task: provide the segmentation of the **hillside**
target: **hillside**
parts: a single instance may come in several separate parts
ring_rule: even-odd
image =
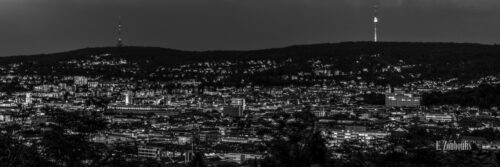
[[[416,81],[429,80],[443,81],[456,78],[457,82],[475,79],[486,76],[496,76],[500,73],[500,69],[497,65],[500,60],[500,46],[492,45],[445,43],[407,43],[385,42],[378,43],[366,42],[344,42],[346,43],[302,45],[280,48],[250,51],[213,51],[195,52],[151,47],[89,48],[60,53],[26,56],[0,57],[0,73],[4,74],[39,75],[84,75],[104,78],[123,77],[143,78],[153,80],[195,79],[208,83],[240,84],[246,83],[280,85],[285,84],[310,84],[344,80],[348,81],[352,80],[397,85]]]

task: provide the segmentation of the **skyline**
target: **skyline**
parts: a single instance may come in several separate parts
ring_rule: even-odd
[[[148,166],[177,167],[342,167],[371,166],[375,167],[398,166],[418,167],[455,166],[500,166],[500,44],[500,0],[0,0],[0,160],[0,166],[47,167],[125,167]]]
[[[371,41],[373,37],[373,9],[374,1],[350,0],[331,1],[317,0],[275,0],[271,1],[219,0],[212,1],[198,0],[181,1],[177,0],[164,1],[154,0],[143,1],[131,0],[118,1],[112,0],[93,0],[89,1],[73,0],[37,0],[0,0],[0,21],[1,25],[0,56],[24,55],[57,52],[88,47],[115,46],[117,38],[116,27],[118,17],[122,16],[124,27],[123,33],[124,43],[129,46],[153,46],[185,50],[248,50],[280,47],[299,44],[330,43],[349,41]],[[500,22],[495,22],[495,16],[500,15],[500,1],[488,0],[469,1],[465,0],[444,0],[440,1],[428,0],[405,1],[399,0],[381,0],[378,17],[383,19],[377,24],[380,41],[439,42],[449,42],[494,44],[499,42],[500,32]]]

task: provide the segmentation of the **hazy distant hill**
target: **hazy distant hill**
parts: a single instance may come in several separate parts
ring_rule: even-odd
[[[260,83],[265,80],[279,84],[292,83],[292,76],[297,75],[315,82],[333,79],[348,80],[360,80],[369,82],[398,84],[420,80],[445,80],[456,77],[460,80],[467,80],[489,75],[496,75],[500,73],[500,46],[492,45],[445,43],[406,43],[382,42],[378,43],[366,42],[347,42],[332,44],[300,45],[280,48],[250,51],[215,51],[193,52],[151,47],[89,48],[61,53],[27,56],[0,57],[0,66],[19,64],[12,72],[24,74],[61,75],[94,75],[106,77],[119,76],[128,76],[171,80],[174,73],[171,68],[185,68],[204,69],[209,68],[222,69],[233,72],[225,75],[227,81]],[[203,75],[191,71],[187,71],[185,76],[195,78]],[[216,63],[207,67],[202,64],[195,65],[202,62]],[[268,64],[255,64],[250,61],[260,61]],[[112,63],[120,60],[127,63]],[[250,73],[245,69],[256,69]],[[221,62],[231,62],[229,66]],[[8,73],[6,69],[1,73]]]

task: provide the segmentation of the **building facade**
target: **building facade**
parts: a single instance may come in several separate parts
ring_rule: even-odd
[[[421,97],[415,96],[413,94],[403,93],[387,93],[385,99],[385,105],[388,107],[416,107],[420,106],[421,102]]]
[[[138,157],[141,158],[155,159],[159,160],[161,157],[162,148],[158,147],[146,146],[139,146],[138,149]]]

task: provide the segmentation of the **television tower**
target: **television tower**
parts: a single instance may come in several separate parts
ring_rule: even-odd
[[[373,21],[374,25],[374,42],[377,42],[378,41],[378,37],[377,34],[378,36],[377,32],[378,33],[377,29],[378,19],[377,15],[378,13],[377,14],[378,10],[378,5],[375,5],[374,8],[374,17]]]
[[[117,30],[118,32],[118,36],[117,47],[121,47],[125,44],[123,44],[122,35],[122,26],[121,17],[119,17],[118,22]]]

